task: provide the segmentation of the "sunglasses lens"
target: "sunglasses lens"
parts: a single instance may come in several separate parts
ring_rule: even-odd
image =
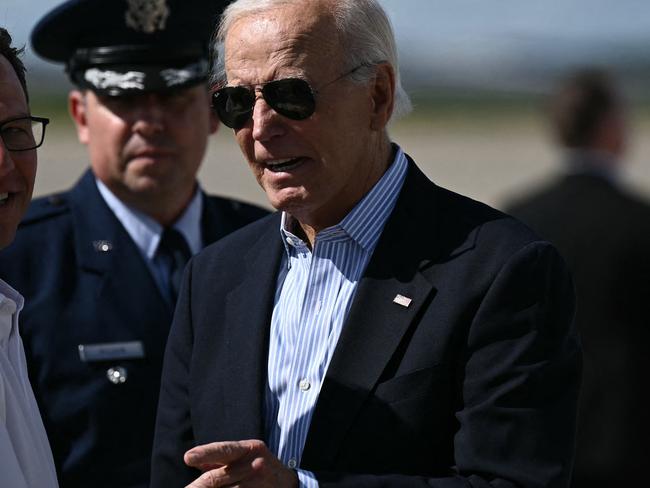
[[[239,129],[245,125],[251,116],[255,100],[253,92],[249,89],[245,87],[225,87],[213,93],[213,107],[222,122],[227,126],[234,129]]]
[[[306,81],[301,79],[283,79],[269,82],[263,86],[262,91],[263,97],[270,107],[281,115],[294,120],[303,120],[311,116],[315,109],[315,99],[312,89]],[[241,129],[251,117],[255,101],[255,94],[249,87],[240,86],[238,87],[225,87],[213,93],[213,107],[222,122],[227,126],[234,129]]]
[[[262,90],[264,98],[271,108],[280,114],[288,118],[295,120],[302,120],[308,118],[314,113],[315,107],[315,101],[313,92],[307,81],[300,79],[282,79],[267,83]]]

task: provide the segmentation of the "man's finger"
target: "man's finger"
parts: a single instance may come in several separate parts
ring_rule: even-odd
[[[204,469],[205,473],[187,488],[208,488],[219,487],[236,488],[250,485],[250,478],[253,473],[253,468],[251,459],[244,459],[228,465],[215,468],[210,470]]]
[[[248,441],[234,441],[216,442],[195,447],[186,452],[184,456],[185,463],[189,466],[201,469],[202,466],[226,465],[234,462],[249,454],[256,449],[264,445],[261,441],[252,440]]]
[[[234,488],[238,486],[238,480],[235,475],[225,471],[225,467],[213,470],[204,473],[192,483],[185,488],[216,488],[223,487]]]

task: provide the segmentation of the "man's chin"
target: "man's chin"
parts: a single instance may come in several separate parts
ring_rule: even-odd
[[[284,211],[292,214],[305,208],[309,205],[309,195],[301,188],[286,188],[281,190],[266,191],[267,198],[272,207],[279,211]]]
[[[149,195],[154,196],[167,191],[171,191],[171,186],[165,183],[165,180],[160,175],[150,174],[142,174],[142,173],[127,180],[127,185],[130,191],[135,194]]]

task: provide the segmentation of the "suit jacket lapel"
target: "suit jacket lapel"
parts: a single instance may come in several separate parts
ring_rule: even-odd
[[[435,229],[437,219],[432,189],[434,185],[417,169],[412,162],[396,206],[388,221],[366,271],[360,282],[351,308],[326,375],[313,416],[304,451],[301,465],[307,469],[327,469],[331,466],[350,426],[366,398],[376,383],[422,306],[430,302],[435,294],[435,288],[420,271],[439,253],[438,244],[435,239],[425,239],[419,227],[424,224],[430,229]],[[407,307],[393,301],[398,294],[412,299]]]
[[[113,337],[116,328],[122,328],[124,337],[138,337],[145,341],[157,341],[150,346],[162,349],[167,334],[171,319],[172,310],[161,294],[144,260],[132,239],[105,203],[97,189],[93,174],[88,170],[71,192],[71,209],[75,223],[75,249],[80,267],[87,272],[98,275],[99,281],[96,298],[97,319],[110,326],[112,330],[108,333]],[[145,324],[153,324],[161,329],[149,330]]]
[[[283,248],[279,233],[279,212],[269,223],[265,232],[260,235],[258,241],[244,256],[247,270],[241,274],[243,280],[235,285],[227,297],[226,308],[228,316],[225,321],[229,329],[225,335],[232,338],[234,346],[229,348],[229,357],[225,360],[223,373],[228,380],[222,383],[230,385],[224,398],[228,398],[223,420],[225,439],[246,438],[264,439],[264,395],[266,380],[269,333],[278,273]]]

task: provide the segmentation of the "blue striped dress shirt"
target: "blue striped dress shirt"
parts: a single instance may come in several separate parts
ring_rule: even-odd
[[[286,466],[297,469],[301,488],[319,487],[312,472],[299,469],[301,457],[312,416],[327,369],[335,349],[358,283],[376,246],[385,224],[395,205],[407,171],[407,160],[401,149],[397,148],[395,160],[379,181],[341,222],[318,233],[312,250],[299,238],[290,232],[292,218],[285,212],[282,217],[281,234],[285,244],[286,254],[277,285],[271,324],[265,404],[265,431],[268,446]]]

